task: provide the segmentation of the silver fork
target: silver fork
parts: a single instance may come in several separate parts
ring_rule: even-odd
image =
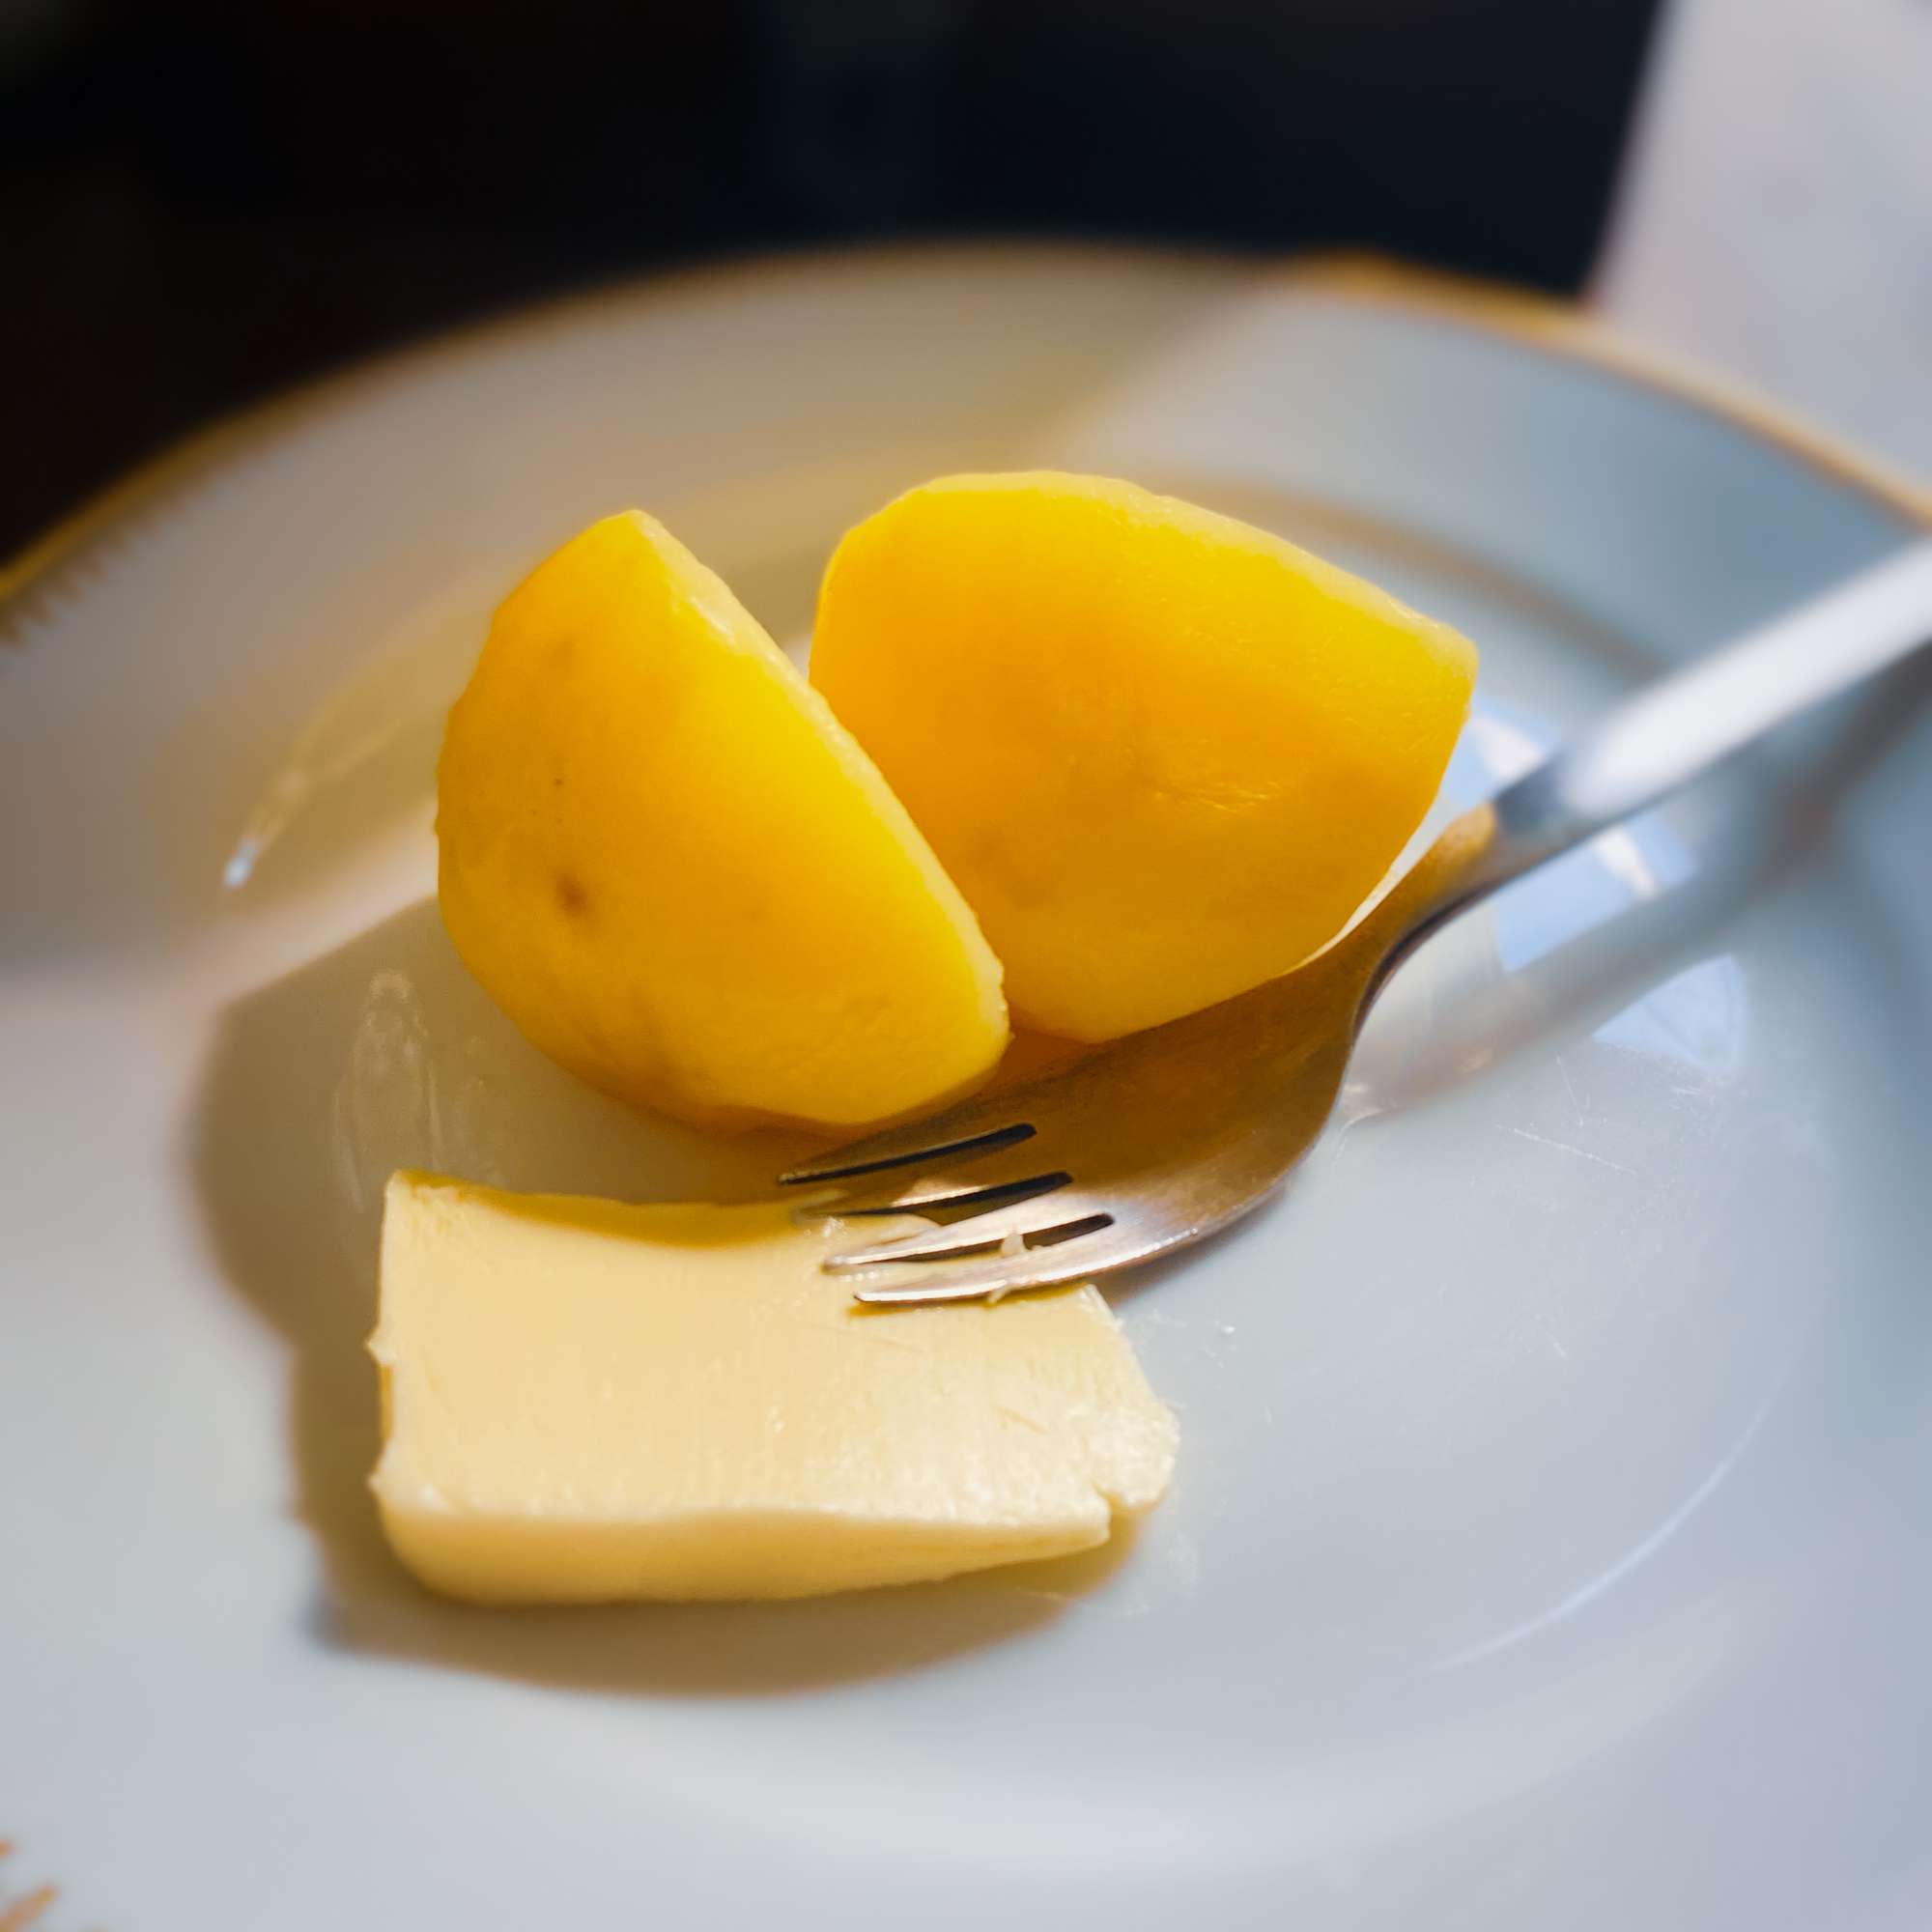
[[[1809,604],[1645,689],[1492,800],[1455,818],[1377,905],[1330,950],[1285,977],[1213,1008],[1117,1041],[1022,1086],[980,1094],[920,1121],[858,1141],[781,1176],[784,1188],[842,1187],[802,1205],[801,1212],[849,1220],[913,1212],[937,1225],[830,1255],[826,1268],[857,1273],[856,1299],[874,1306],[982,1299],[1081,1280],[1143,1263],[1223,1228],[1262,1203],[1321,1132],[1368,1009],[1396,968],[1444,923],[1510,881],[1695,780],[1762,734],[1900,661],[1932,638],[1932,540],[1922,540]]]

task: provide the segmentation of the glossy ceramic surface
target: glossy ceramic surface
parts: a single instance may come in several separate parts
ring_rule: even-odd
[[[982,251],[784,265],[617,293],[419,353],[274,412],[34,579],[0,616],[0,1188],[7,1321],[0,1371],[0,1885],[59,1884],[46,1932],[432,1926],[1172,1927],[1900,1927],[1932,1918],[1932,1359],[1925,1088],[1932,1071],[1932,720],[1898,684],[1509,891],[1406,966],[1365,1035],[1336,1122],[1274,1208],[1114,1297],[1184,1434],[1175,1494],[1122,1556],[805,1605],[505,1616],[458,1611],[416,1593],[388,1564],[361,1484],[374,1451],[373,1241],[380,1182],[394,1164],[629,1197],[755,1190],[799,1143],[707,1144],[603,1102],[532,1055],[462,973],[435,919],[428,797],[437,728],[497,597],[551,545],[610,508],[648,505],[802,649],[818,569],[838,530],[898,488],[941,469],[1047,463],[1126,474],[1261,521],[1376,576],[1481,641],[1480,696],[1441,810],[1478,797],[1613,695],[1903,541],[1912,510],[1679,396],[1378,284],[1132,256]]]

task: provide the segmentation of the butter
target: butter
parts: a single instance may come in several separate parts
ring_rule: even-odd
[[[1091,1286],[1003,1302],[864,1313],[816,1264],[838,1237],[830,1228],[797,1226],[785,1205],[634,1207],[569,1197],[522,1195],[405,1172],[388,1183],[383,1237],[381,1317],[370,1347],[383,1374],[384,1444],[371,1483],[395,1554],[427,1586],[454,1597],[496,1604],[792,1597],[923,1579],[1089,1548],[1159,1499],[1170,1476],[1177,1435],[1103,1300]]]

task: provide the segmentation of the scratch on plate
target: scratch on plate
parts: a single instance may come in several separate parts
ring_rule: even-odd
[[[1568,1094],[1577,1118],[1579,1122],[1584,1119],[1584,1110],[1578,1097],[1567,1066],[1559,1053],[1554,1055],[1555,1063]]]
[[[1584,1159],[1634,1178],[1641,1178],[1637,1170],[1584,1149],[1545,1136],[1524,1128],[1512,1126],[1506,1130],[1521,1138]]]

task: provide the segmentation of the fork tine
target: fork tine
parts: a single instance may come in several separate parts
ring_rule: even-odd
[[[1007,1294],[1083,1283],[1101,1271],[1139,1258],[1152,1244],[1130,1237],[1119,1224],[1100,1226],[1096,1215],[1083,1233],[1019,1256],[988,1256],[952,1262],[920,1262],[915,1278],[854,1284],[854,1300],[867,1306],[882,1308],[979,1300],[996,1301]]]
[[[851,1143],[781,1174],[778,1184],[792,1187],[860,1177],[919,1162],[966,1160],[1015,1145],[1035,1135],[1032,1123],[1000,1116],[1010,1111],[975,1103]]]
[[[924,1213],[973,1194],[1043,1181],[1054,1169],[1034,1139],[988,1153],[978,1153],[953,1166],[949,1156],[928,1166],[914,1163],[804,1190],[793,1218],[803,1222],[892,1212]],[[985,1205],[1003,1205],[996,1197]]]
[[[1063,1228],[1093,1222],[1102,1226],[1112,1219],[1090,1202],[1067,1198],[1059,1192],[1014,1201],[940,1226],[929,1227],[826,1256],[819,1265],[832,1272],[890,1264],[902,1261],[932,1260],[975,1254],[984,1250],[1012,1248],[1015,1259],[1027,1252],[1026,1237],[1044,1237]]]
[[[1071,1179],[1065,1171],[1051,1170],[1018,1174],[1012,1179],[995,1178],[976,1185],[962,1184],[970,1178],[923,1177],[906,1186],[902,1170],[895,1178],[900,1184],[895,1190],[880,1186],[854,1190],[829,1200],[813,1195],[814,1204],[795,1210],[794,1218],[802,1222],[914,1215],[948,1223],[1049,1193]],[[1009,1160],[1007,1164],[1021,1168],[1032,1164]]]

